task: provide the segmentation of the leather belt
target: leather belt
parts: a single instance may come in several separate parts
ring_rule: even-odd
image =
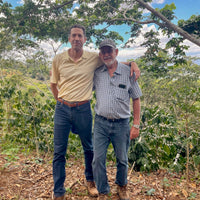
[[[59,98],[58,101],[70,107],[76,107],[84,104],[89,102],[89,100],[82,101],[78,102],[69,102],[63,99]]]
[[[128,119],[126,118],[122,118],[116,119],[112,118],[114,119],[104,117],[96,114],[96,116],[97,116],[102,119],[105,120],[106,120],[110,122],[118,122]]]

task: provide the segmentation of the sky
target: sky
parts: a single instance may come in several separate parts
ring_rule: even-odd
[[[164,5],[174,3],[176,7],[175,13],[176,19],[172,22],[177,25],[177,21],[181,19],[187,20],[188,19],[193,15],[200,15],[200,1],[198,0],[154,0],[152,4],[150,5],[154,8],[156,7],[161,8],[165,7],[164,6]],[[130,44],[130,48],[122,49],[121,50],[120,46],[123,46],[125,42],[129,40],[130,36],[129,34],[124,35],[121,35],[125,38],[124,43],[119,44],[118,48],[120,49],[118,57],[118,60],[122,61],[126,61],[128,59],[135,59],[143,55],[145,51],[145,48],[141,46],[141,44],[144,40],[143,36],[145,32],[149,31],[151,29],[156,30],[156,27],[153,25],[144,25],[142,30],[142,34],[138,37],[136,39],[134,43]],[[200,57],[200,47],[192,43],[187,40],[185,40],[184,44],[190,46],[186,53],[188,54],[186,55]],[[53,54],[52,44],[55,48],[56,47],[60,45],[60,43],[56,43],[52,41],[51,40],[51,45],[47,42],[41,42],[41,46],[49,55]],[[23,0],[3,0],[3,2],[7,2],[11,3],[13,7],[22,5],[23,4]],[[125,30],[129,31],[130,30],[128,26],[122,26],[118,27],[112,27],[112,30],[114,30],[120,33],[122,32],[119,30]],[[164,46],[168,40],[168,39],[165,35],[164,37],[160,31],[161,46]],[[85,47],[86,50],[93,51],[98,51],[97,49],[93,49],[94,45],[90,43],[89,47]],[[69,48],[69,45],[63,45],[61,49],[59,51],[61,52]]]

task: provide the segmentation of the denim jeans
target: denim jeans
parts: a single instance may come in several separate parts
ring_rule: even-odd
[[[127,184],[128,162],[128,149],[130,141],[130,134],[129,119],[124,119],[119,122],[111,122],[104,119],[96,115],[95,117],[94,130],[94,148],[93,169],[93,173],[98,192],[105,194],[109,193],[110,189],[108,182],[106,170],[106,156],[108,147],[111,141],[115,152],[117,164],[117,170],[116,179],[115,183],[122,186]]]
[[[66,175],[65,172],[65,165],[66,161],[65,157],[67,149],[68,141],[69,134],[72,129],[75,133],[79,135],[83,147],[85,160],[85,172],[86,180],[93,181],[92,163],[93,157],[92,133],[92,116],[91,111],[90,102],[76,107],[69,107],[61,102],[57,101],[55,112],[54,121],[54,149],[53,168],[54,190],[54,195],[57,197],[62,196],[65,192],[64,183]]]

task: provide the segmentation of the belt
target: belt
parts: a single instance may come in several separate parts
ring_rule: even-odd
[[[96,116],[97,116],[102,119],[105,120],[109,121],[110,122],[118,122],[128,119],[126,118],[121,118],[117,119],[113,118],[114,119],[104,117],[96,114]]]
[[[59,98],[58,101],[70,107],[76,107],[84,104],[89,102],[89,100],[82,101],[78,102],[69,102],[63,99]]]

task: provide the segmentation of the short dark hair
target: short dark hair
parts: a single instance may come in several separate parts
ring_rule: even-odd
[[[70,30],[69,35],[71,34],[71,30],[74,28],[78,28],[83,30],[83,33],[85,37],[86,35],[85,27],[79,24],[74,24],[76,25],[71,26]]]

